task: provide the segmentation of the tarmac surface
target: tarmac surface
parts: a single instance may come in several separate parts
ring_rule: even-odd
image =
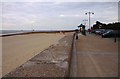
[[[100,36],[91,34],[86,35],[86,36],[79,34],[79,36],[78,40],[75,40],[76,50],[76,59],[73,63],[72,61],[72,64],[77,66],[74,67],[77,67],[76,76],[77,77],[117,77],[118,75],[118,42],[114,43],[114,40],[110,38],[101,38]],[[77,64],[75,63],[76,61],[77,63]]]

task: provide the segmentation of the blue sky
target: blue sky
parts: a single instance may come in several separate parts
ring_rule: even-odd
[[[89,11],[96,13],[93,15],[91,15],[91,27],[95,22],[97,20],[104,23],[117,22],[118,20],[118,3],[116,2],[112,2],[112,0],[108,2],[71,2],[35,2],[37,1],[33,2],[18,2],[13,0],[13,2],[10,2],[6,0],[3,1],[5,2],[0,3],[2,7],[2,21],[0,21],[2,25],[2,29],[9,29],[16,30],[14,29],[23,30],[29,30],[33,29],[38,30],[53,30],[70,29],[75,29],[79,24],[84,23],[83,20],[87,20],[89,16],[84,14]],[[88,28],[88,21],[86,21],[86,24]],[[26,1],[28,0],[24,0]]]

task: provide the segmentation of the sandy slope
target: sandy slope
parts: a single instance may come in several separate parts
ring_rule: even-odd
[[[2,54],[3,64],[3,75],[4,75],[11,71],[17,67],[24,63],[28,60],[36,55],[51,45],[57,43],[57,41],[63,37],[65,35],[61,34],[32,34],[28,35],[19,35],[15,36],[3,37],[2,40],[2,52],[3,56]]]
[[[71,52],[72,41],[73,35],[71,34],[68,35],[68,33],[66,36],[59,40],[58,44],[52,45],[50,46],[45,50],[35,56],[25,63],[18,67],[13,71],[3,77],[45,77],[49,78],[47,77],[52,77],[51,79],[54,77],[67,77],[69,74],[68,70],[69,68],[70,57],[69,59]]]

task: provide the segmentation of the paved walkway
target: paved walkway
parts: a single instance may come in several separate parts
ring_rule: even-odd
[[[94,35],[90,35],[90,34],[86,36],[83,35],[79,35],[79,39],[77,40],[76,41],[76,51],[77,57],[76,55],[77,59],[77,76],[80,77],[117,77],[118,75],[118,44],[113,42],[115,41],[108,38],[101,38],[100,36]]]

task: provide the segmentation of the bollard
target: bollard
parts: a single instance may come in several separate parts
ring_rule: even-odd
[[[75,31],[76,40],[78,40],[78,34],[79,30],[77,28]]]
[[[78,40],[78,35],[76,35],[76,40]]]
[[[114,41],[116,44],[116,33],[114,36]]]
[[[116,37],[115,35],[114,41],[116,44]]]

